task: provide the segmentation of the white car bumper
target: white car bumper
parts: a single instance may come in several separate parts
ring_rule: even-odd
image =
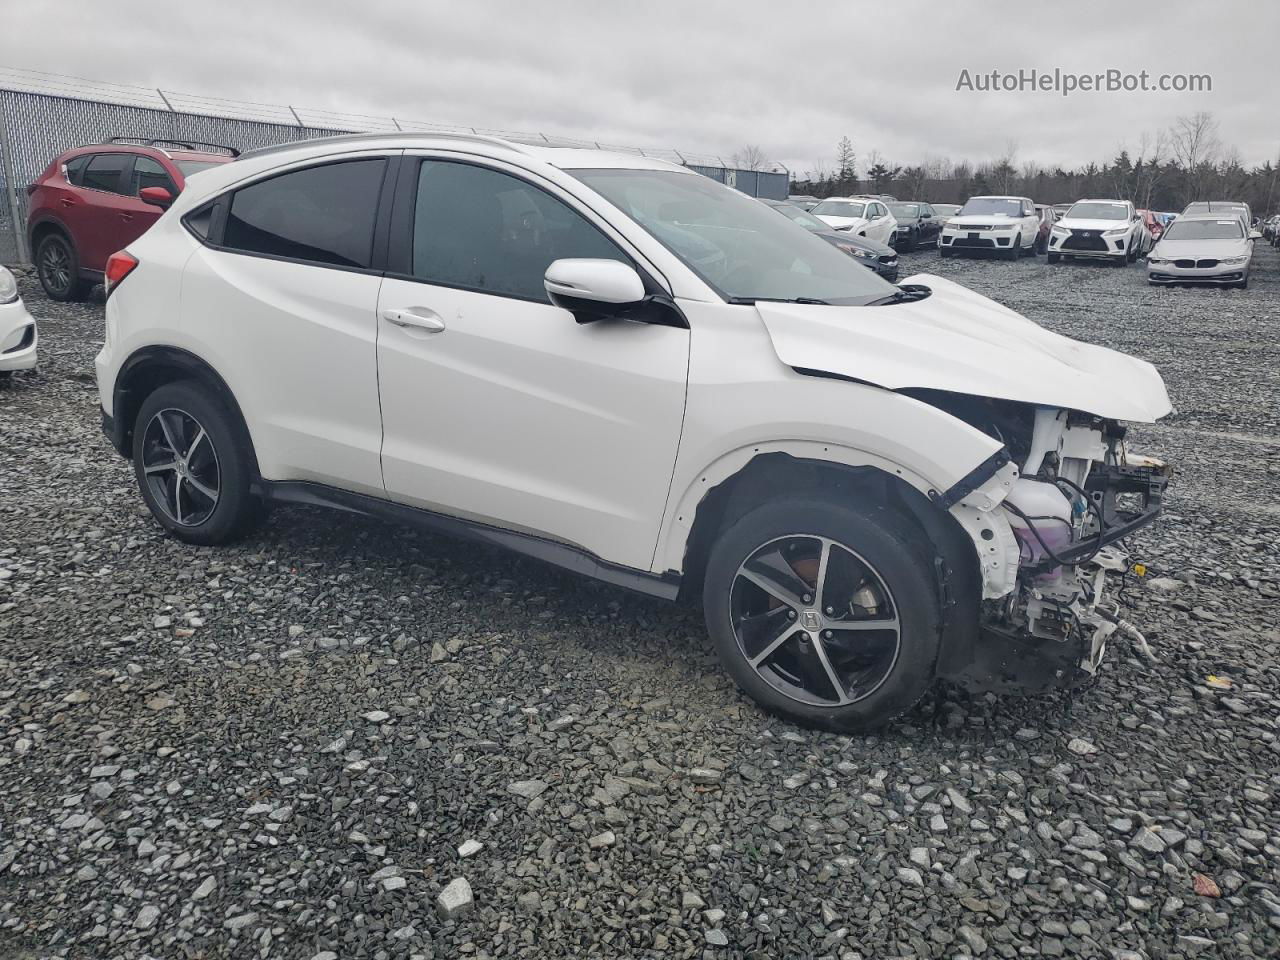
[[[1227,263],[1212,260],[1213,266],[1203,265],[1211,261],[1174,260],[1153,264],[1148,261],[1148,280],[1157,283],[1196,282],[1205,283],[1237,283],[1248,277],[1249,262],[1239,263]]]
[[[940,248],[961,251],[999,251],[1011,249],[1020,232],[1015,229],[1002,228],[994,229],[982,227],[974,228],[955,228],[947,227],[942,232],[939,239]]]
[[[22,300],[0,305],[0,372],[33,369],[37,363],[38,332],[35,321],[28,312]]]
[[[1130,238],[1125,236],[1107,237],[1095,231],[1074,231],[1069,237],[1056,233],[1050,234],[1049,252],[1066,256],[1115,260],[1123,259],[1130,255]],[[1133,237],[1133,242],[1137,243],[1137,238]]]

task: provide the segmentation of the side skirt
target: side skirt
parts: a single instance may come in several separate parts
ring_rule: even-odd
[[[260,481],[261,493],[272,502],[323,506],[410,526],[463,539],[490,543],[595,579],[651,596],[674,601],[679,593],[681,578],[674,574],[657,575],[607,562],[580,548],[534,535],[522,533],[310,482],[294,481]]]

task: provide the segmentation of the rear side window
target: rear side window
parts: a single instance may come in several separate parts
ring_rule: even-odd
[[[131,181],[130,195],[138,196],[142,188],[151,187],[162,187],[176,195],[177,191],[168,173],[160,163],[150,157],[138,156],[135,161]]]
[[[630,259],[595,226],[554,196],[516,177],[486,168],[457,162],[426,160],[420,166],[414,215],[412,262],[413,277],[427,282],[534,301],[549,301],[542,279],[551,261],[564,258],[602,258],[631,263]]]
[[[125,153],[110,153],[93,155],[82,176],[81,186],[90,189],[114,193],[123,193],[122,174],[130,159],[130,155]]]
[[[83,155],[70,160],[65,164],[66,172],[66,179],[71,185],[81,186],[84,173],[84,171],[93,155]]]
[[[221,245],[237,251],[336,266],[368,268],[371,262],[373,236],[378,200],[386,161],[380,158],[332,163],[290,172],[244,188],[232,194]]]

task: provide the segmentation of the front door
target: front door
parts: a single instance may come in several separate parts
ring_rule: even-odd
[[[612,563],[649,570],[679,442],[687,381],[689,330],[615,319],[579,325],[570,313],[549,303],[542,276],[553,259],[584,257],[634,261],[603,228],[550,184],[537,185],[513,171],[451,159],[406,158],[396,218],[406,229],[393,231],[389,263],[401,263],[399,274],[389,273],[380,290],[377,353],[383,428],[382,465],[387,494],[398,501],[568,543]]]

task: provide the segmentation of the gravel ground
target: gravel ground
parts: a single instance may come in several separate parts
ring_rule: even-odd
[[[488,549],[309,508],[279,509],[255,539],[231,549],[202,550],[165,539],[144,512],[130,473],[99,433],[91,360],[102,332],[102,306],[51,304],[24,278],[26,301],[42,322],[42,369],[0,387],[0,957],[214,958],[706,956],[875,958],[922,957],[1275,957],[1280,951],[1279,694],[1280,375],[1275,364],[1280,256],[1260,245],[1250,291],[1148,289],[1142,269],[938,259],[934,251],[908,256],[906,267],[952,276],[1065,333],[1146,356],[1161,366],[1179,411],[1160,426],[1134,429],[1134,444],[1177,463],[1166,519],[1136,544],[1153,575],[1125,589],[1129,618],[1147,630],[1160,661],[1149,665],[1117,645],[1096,686],[1074,698],[935,698],[879,736],[845,738],[803,730],[761,714],[719,671],[697,615]]]

